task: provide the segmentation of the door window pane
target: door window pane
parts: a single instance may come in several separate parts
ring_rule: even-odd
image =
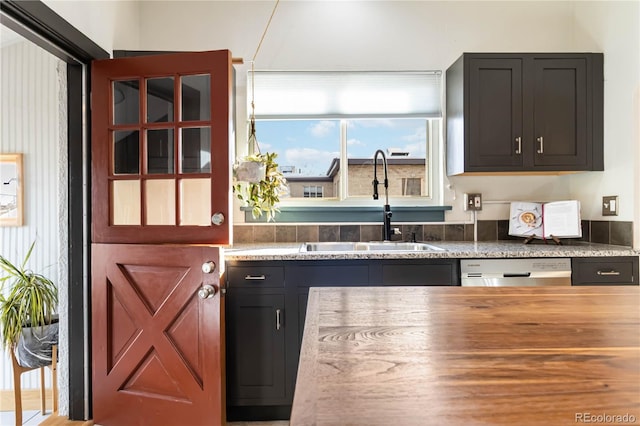
[[[425,185],[421,185],[426,175],[427,119],[360,119],[347,121],[348,196],[355,196],[372,197],[373,191],[372,182],[374,174],[373,158],[376,150],[381,149],[386,155],[389,184],[389,196],[397,197],[425,195]],[[382,158],[378,157],[377,179],[380,183],[379,188],[380,197],[384,197],[384,170],[382,164]]]
[[[126,81],[117,81],[113,82],[113,107],[114,114],[113,116],[114,124],[135,124],[139,123],[139,114],[140,110],[139,97],[139,80],[128,80]]]
[[[147,86],[147,122],[169,122],[174,120],[174,81],[173,77],[165,77],[163,78],[151,78],[146,80]]]
[[[152,179],[145,181],[145,225],[175,225],[176,222],[175,217],[175,203],[176,199],[175,194],[175,181],[172,179]]]
[[[188,225],[211,226],[211,180],[207,178],[201,179],[182,179],[180,182],[180,225],[184,226]]]
[[[181,116],[182,121],[207,121],[211,119],[210,106],[210,75],[204,75],[182,76],[181,81],[182,105],[182,112]]]
[[[339,182],[340,134],[340,120],[258,120],[256,124],[256,135],[262,152],[274,152],[278,154],[276,160],[287,181],[290,197],[295,198],[305,198],[305,187],[316,186],[322,187],[322,197],[329,198],[338,196],[337,190]]]
[[[174,129],[151,129],[147,131],[147,173],[152,174],[170,174],[174,173]]]
[[[200,127],[198,128],[187,128],[181,129],[181,173],[209,173],[211,170],[211,129],[208,127]]]
[[[113,134],[113,154],[114,165],[113,170],[113,174],[138,174],[140,170],[139,165],[139,131],[125,130],[127,131],[114,131]]]
[[[140,180],[117,180],[112,182],[112,197],[111,210],[112,225],[141,225]]]

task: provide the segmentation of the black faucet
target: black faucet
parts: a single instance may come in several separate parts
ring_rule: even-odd
[[[384,172],[385,203],[383,212],[384,232],[384,241],[391,241],[391,218],[392,214],[388,199],[388,176],[386,156],[382,150],[377,150],[374,155],[374,169],[373,190],[373,199],[376,200],[379,198],[378,193],[378,186],[379,182],[377,179],[377,161],[378,155],[381,155],[383,164]]]

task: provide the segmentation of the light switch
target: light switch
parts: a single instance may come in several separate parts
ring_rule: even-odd
[[[602,203],[602,216],[617,216],[619,207],[618,202],[618,196],[603,196]]]

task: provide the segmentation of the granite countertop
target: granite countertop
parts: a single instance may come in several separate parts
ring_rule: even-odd
[[[311,288],[310,293],[290,424],[294,426],[311,425],[453,425],[574,424],[592,415],[627,416],[633,424],[639,417],[640,363],[640,313],[637,308],[640,291],[637,287],[420,287],[330,288]]]
[[[520,258],[543,257],[598,257],[621,256],[638,256],[640,252],[629,247],[581,242],[572,242],[568,244],[557,245],[552,242],[546,244],[538,241],[528,244],[524,244],[520,241],[473,242],[452,241],[431,242],[427,243],[443,249],[439,251],[400,251],[394,250],[386,251],[382,250],[370,251],[328,251],[308,252],[300,251],[301,243],[240,244],[224,249],[224,260],[244,261],[287,260],[365,259],[405,259],[428,258]]]

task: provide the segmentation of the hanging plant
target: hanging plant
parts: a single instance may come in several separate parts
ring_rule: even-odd
[[[286,181],[275,160],[277,153],[267,153],[263,154],[254,154],[246,156],[234,168],[234,173],[236,178],[236,182],[233,186],[233,190],[236,196],[244,205],[243,207],[250,208],[254,219],[257,219],[266,213],[267,221],[271,221],[275,219],[275,214],[279,211],[278,204],[280,201],[280,196],[285,195],[287,191]],[[255,166],[251,165],[252,162]]]
[[[236,182],[233,186],[233,191],[238,199],[243,202],[245,208],[250,208],[254,219],[258,219],[265,213],[268,221],[275,220],[275,214],[279,212],[278,204],[280,200],[280,196],[288,193],[286,181],[275,160],[277,153],[268,153],[262,154],[256,136],[255,118],[254,85],[255,71],[254,67],[256,58],[280,0],[276,0],[274,7],[251,62],[251,104],[250,125],[248,141],[248,147],[251,154],[241,159],[234,167],[234,174]]]

